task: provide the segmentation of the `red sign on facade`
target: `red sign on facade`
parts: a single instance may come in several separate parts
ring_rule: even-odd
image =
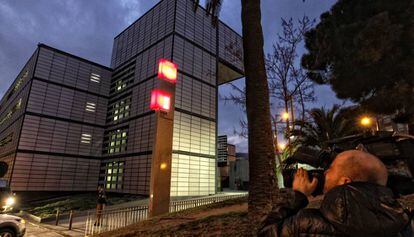
[[[171,108],[171,96],[170,94],[166,92],[161,90],[156,89],[151,92],[151,98],[150,109],[153,110],[157,111],[161,110],[162,111],[169,112]]]
[[[165,59],[162,59],[159,61],[158,76],[161,79],[163,79],[172,83],[176,83],[178,74],[177,65]]]

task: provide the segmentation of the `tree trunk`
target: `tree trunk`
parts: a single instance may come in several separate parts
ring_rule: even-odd
[[[264,42],[261,21],[260,0],[242,0],[242,14],[244,61],[246,80],[246,108],[248,124],[249,172],[250,170],[249,196],[248,205],[249,215],[253,221],[258,221],[269,212],[272,204],[272,199],[277,190],[275,157],[271,121],[269,97],[269,91],[265,67],[263,47]]]

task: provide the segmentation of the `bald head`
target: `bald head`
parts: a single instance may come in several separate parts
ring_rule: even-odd
[[[362,182],[368,182],[377,184],[382,185],[386,185],[388,176],[386,167],[377,157],[369,153],[361,151],[355,150],[350,150],[339,154],[335,160],[341,168],[342,174],[348,176],[355,182],[359,181]]]
[[[336,186],[351,182],[367,182],[385,186],[387,182],[388,175],[387,170],[384,164],[375,156],[369,153],[361,151],[355,150],[350,150],[341,153],[336,157],[331,166],[327,171],[325,175],[326,176],[325,191],[327,191]]]

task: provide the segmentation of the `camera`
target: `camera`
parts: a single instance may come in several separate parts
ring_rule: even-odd
[[[308,170],[308,178],[310,182],[315,177],[318,181],[317,187],[313,193],[312,192],[312,196],[315,196],[323,194],[323,189],[325,180],[324,177],[324,170],[319,170],[316,169],[312,170]],[[284,186],[290,188],[292,187],[293,181],[294,176],[297,170],[298,169],[283,169],[282,173],[284,180]]]
[[[323,194],[323,189],[325,181],[324,173],[329,167],[333,160],[336,156],[336,152],[333,152],[329,150],[324,150],[320,151],[313,149],[305,147],[299,147],[292,156],[288,157],[283,164],[282,173],[284,181],[284,186],[290,188],[292,187],[294,176],[296,172],[300,165],[307,170],[309,182],[314,178],[318,179],[318,184],[316,190],[312,194],[312,196],[315,196]]]

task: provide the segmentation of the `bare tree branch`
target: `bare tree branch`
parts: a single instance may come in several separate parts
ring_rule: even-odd
[[[278,113],[281,109],[287,112],[291,110],[289,101],[293,100],[293,109],[297,111],[298,117],[303,120],[306,120],[306,104],[316,101],[313,84],[310,80],[298,61],[300,57],[298,54],[298,48],[303,44],[304,34],[312,28],[317,21],[304,16],[295,22],[293,19],[281,19],[282,32],[277,35],[277,41],[273,44],[272,51],[266,55],[265,61],[268,78],[270,98],[271,110],[273,114]],[[232,83],[229,83],[233,91],[230,95],[219,98],[226,103],[231,102],[239,106],[245,113],[245,88],[241,88]],[[243,118],[239,123],[241,131],[234,129],[234,133],[245,138],[247,135],[247,122]],[[277,121],[275,130],[276,129],[286,136],[289,134],[286,133],[289,121],[284,125]]]

